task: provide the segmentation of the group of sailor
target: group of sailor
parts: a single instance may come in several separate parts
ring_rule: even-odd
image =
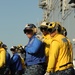
[[[37,26],[33,24],[29,24],[25,25],[25,27],[23,31],[25,35],[29,38],[28,44],[23,47],[22,45],[16,46],[12,46],[10,49],[10,50],[12,53],[13,54],[11,58],[10,55],[7,50],[7,45],[3,44],[3,42],[0,42],[0,75],[74,75],[73,60],[73,52],[72,45],[68,37],[67,36],[67,32],[66,28],[62,26],[60,22],[47,22],[45,21],[41,23],[39,27],[35,27]],[[41,32],[41,35],[38,35],[37,33],[37,29],[39,28]],[[24,55],[22,58],[22,54]]]

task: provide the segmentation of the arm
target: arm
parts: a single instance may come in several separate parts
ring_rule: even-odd
[[[25,48],[26,52],[31,53],[36,53],[42,44],[42,42],[40,40],[36,39],[34,39],[33,43],[29,46],[28,46]]]
[[[46,43],[48,45],[50,45],[51,39],[47,39],[42,42]]]
[[[53,41],[51,45],[50,52],[49,53],[49,57],[47,69],[47,72],[52,72],[56,62],[59,51],[60,47],[59,42],[55,41]]]
[[[1,68],[4,64],[5,66],[6,54],[6,53],[4,49],[2,47],[0,50],[1,51],[0,54],[0,66]]]

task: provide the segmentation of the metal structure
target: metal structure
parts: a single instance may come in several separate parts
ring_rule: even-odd
[[[75,0],[39,0],[39,8],[43,9],[43,21],[50,21],[51,18],[54,22],[55,15],[54,17],[54,14],[57,15],[55,14],[57,9],[58,13],[57,11],[58,17],[59,19],[59,15],[60,16],[62,20],[66,19],[66,16],[67,18],[72,11],[72,9],[70,5],[72,4],[68,4],[74,2]],[[75,8],[75,4],[74,3],[72,7]]]
[[[50,1],[52,0],[39,0],[39,6],[42,10],[43,8],[44,13],[43,14],[43,21],[49,21],[49,18],[51,5],[50,3],[52,3]]]

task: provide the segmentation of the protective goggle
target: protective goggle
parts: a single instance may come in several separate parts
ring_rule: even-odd
[[[41,32],[46,31],[49,29],[46,27],[40,27]]]
[[[10,49],[11,51],[15,51],[17,49]]]
[[[28,29],[24,29],[24,33],[27,34],[25,33],[29,34],[34,30],[28,30],[30,29],[26,30]]]

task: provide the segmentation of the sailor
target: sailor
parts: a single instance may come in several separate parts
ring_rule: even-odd
[[[25,55],[24,49],[22,45],[18,45],[17,48],[17,52],[19,55],[21,59],[22,67],[22,71],[24,74],[25,64],[23,53]]]
[[[57,23],[61,30],[59,33],[66,37],[67,41],[68,39],[69,44],[69,48],[71,55],[71,61],[73,64],[73,49],[72,44],[70,40],[67,36],[67,31],[65,27],[61,26],[61,25],[58,21]]]
[[[24,32],[27,36],[29,39],[29,41],[27,45],[25,46],[26,56],[25,62],[26,64],[25,74],[23,75],[44,75],[44,68],[45,58],[44,47],[42,41],[39,40],[36,36],[37,30],[35,25],[33,24],[27,24],[25,27]]]
[[[10,73],[10,55],[8,51],[6,50],[8,49],[6,44],[4,44],[1,46],[5,49],[6,53],[6,64],[5,65],[6,69],[4,73],[5,75],[9,75]]]
[[[49,55],[50,45],[51,38],[49,33],[48,30],[48,26],[49,22],[45,22],[45,21],[41,23],[40,28],[39,26],[41,33],[42,31],[43,36],[42,34],[42,40],[41,38],[42,41],[45,45],[45,50],[46,62],[46,66],[47,64]]]
[[[2,47],[3,43],[4,42],[0,41],[0,75],[4,75],[5,68],[6,58],[6,52],[4,48]]]
[[[10,66],[11,71],[11,75],[22,75],[22,66],[21,59],[17,52],[16,48],[17,50],[17,47],[16,46],[12,46],[10,49],[13,55],[11,59]]]
[[[45,75],[74,75],[73,63],[71,61],[70,52],[69,47],[69,43],[66,38],[66,37],[59,33],[61,29],[60,28],[57,24],[56,22],[51,22],[49,26],[48,24],[48,30],[50,34],[50,35],[52,38],[51,45],[50,46],[49,57],[47,69]]]

